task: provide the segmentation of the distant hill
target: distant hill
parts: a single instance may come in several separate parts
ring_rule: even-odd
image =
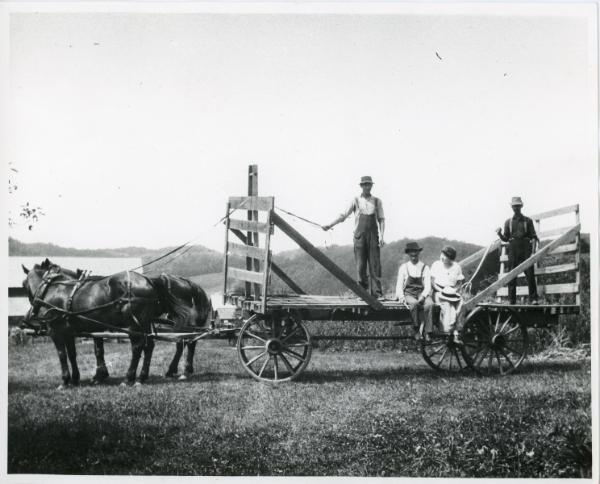
[[[9,237],[9,256],[35,256],[108,257],[141,257],[144,264],[163,255],[174,249],[175,246],[156,249],[149,249],[141,247],[128,247],[112,249],[83,249],[67,248],[49,243],[25,243]],[[222,270],[222,254],[200,245],[193,245],[149,266],[145,271],[168,272],[186,277],[196,275],[214,273]]]

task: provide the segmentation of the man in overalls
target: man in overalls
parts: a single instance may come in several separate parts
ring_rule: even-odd
[[[364,288],[369,290],[369,280],[371,285],[371,294],[378,298],[383,299],[381,279],[380,248],[384,246],[385,219],[381,200],[371,195],[373,183],[371,176],[362,176],[360,183],[362,194],[352,200],[346,210],[342,213],[331,224],[321,226],[326,231],[346,219],[351,213],[355,213],[354,248],[355,258],[358,275],[358,283]],[[369,277],[367,277],[367,264],[369,269]]]
[[[422,249],[416,242],[408,242],[405,248],[405,252],[410,259],[399,267],[396,289],[396,296],[400,303],[406,303],[410,311],[412,321],[415,332],[415,338],[420,339],[422,335],[427,340],[429,335],[433,330],[432,312],[433,306],[433,302],[430,296],[431,292],[431,277],[429,267],[419,260],[419,256]]]
[[[501,228],[497,228],[496,233],[502,241],[509,243],[508,247],[509,265],[511,270],[527,259],[532,255],[534,242],[539,240],[532,220],[521,213],[523,203],[520,197],[512,197],[511,204],[514,213],[513,217],[506,220],[504,226],[504,234]],[[529,300],[531,304],[538,304],[538,298],[537,289],[534,271],[534,267],[532,266],[524,271],[528,284]],[[516,304],[516,287],[517,281],[516,278],[508,283],[509,304]]]

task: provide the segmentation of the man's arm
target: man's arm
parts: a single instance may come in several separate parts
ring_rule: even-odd
[[[382,204],[381,199],[377,198],[377,202],[376,209],[379,226],[379,244],[382,248],[385,244],[384,236],[385,230],[385,218]]]
[[[330,229],[334,226],[344,221],[350,214],[354,212],[355,208],[355,203],[354,199],[353,199],[348,208],[343,212],[334,220],[329,224],[321,225],[322,229],[326,231]]]
[[[425,266],[424,270],[423,271],[423,281],[424,289],[419,299],[424,300],[430,295],[431,291],[431,275],[430,270],[428,266]]]
[[[532,239],[537,240],[539,243],[539,239],[536,232],[534,224],[532,219],[528,218],[527,221],[527,236]]]
[[[508,242],[510,238],[510,219],[505,220],[504,229],[504,235],[502,232],[501,228],[497,228],[496,232],[499,238],[504,242]]]

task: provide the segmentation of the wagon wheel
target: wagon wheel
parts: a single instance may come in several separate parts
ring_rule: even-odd
[[[238,355],[245,370],[255,379],[259,381],[276,382],[292,380],[304,370],[310,360],[312,349],[309,333],[301,321],[288,317],[281,319],[277,318],[261,319],[252,316],[241,328],[237,344]]]
[[[464,347],[454,341],[453,335],[447,333],[435,332],[430,335],[429,341],[421,340],[421,352],[423,357],[430,367],[437,371],[448,374],[455,373],[464,373],[468,371],[470,367],[469,355],[464,351]]]
[[[512,372],[523,362],[526,356],[529,340],[526,326],[519,318],[518,313],[508,308],[505,310],[493,312],[482,308],[478,308],[468,316],[463,330],[462,337],[465,349],[474,370],[483,375],[492,375],[497,374],[504,375]]]

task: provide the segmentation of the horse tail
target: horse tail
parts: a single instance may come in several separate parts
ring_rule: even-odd
[[[202,326],[206,324],[207,320],[212,314],[212,303],[210,299],[207,295],[205,291],[197,284],[193,282],[188,280],[192,291],[192,299],[198,313],[197,325]]]

